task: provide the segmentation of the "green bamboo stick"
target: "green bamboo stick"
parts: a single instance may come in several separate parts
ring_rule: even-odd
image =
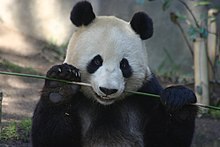
[[[148,96],[153,97],[160,98],[160,96],[155,94],[147,93],[146,93],[135,91],[126,90],[126,92],[139,95]]]
[[[51,80],[61,82],[69,84],[75,84],[83,86],[90,86],[91,88],[91,84],[80,82],[72,82],[64,80],[59,79],[51,78],[44,76],[37,75],[27,74],[21,73],[7,72],[0,71],[0,74],[6,75],[17,76],[22,77],[26,77],[38,79],[42,79],[46,80],[44,79]]]
[[[36,75],[28,74],[20,73],[10,72],[0,71],[0,74],[6,75],[17,76],[22,77],[26,77],[38,79],[44,79],[56,81],[65,83],[70,84],[74,84],[83,86],[87,86],[91,87],[91,84],[87,83],[79,82],[72,82],[64,80],[57,79],[53,78],[51,78],[44,76]],[[127,90],[124,92],[126,92],[134,94],[148,96],[153,97],[160,98],[160,96],[155,94],[140,92]],[[220,107],[218,107],[207,105],[202,104],[198,103],[193,103],[195,104],[189,104],[192,105],[197,106],[209,109],[218,110],[220,110]]]

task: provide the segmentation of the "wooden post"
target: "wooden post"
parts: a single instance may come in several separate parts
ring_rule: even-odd
[[[217,47],[217,36],[214,34],[212,34],[217,32],[217,26],[216,21],[214,21],[212,20],[216,18],[216,13],[217,15],[218,11],[217,9],[210,9],[208,12],[208,31],[212,33],[210,33],[208,34],[207,43],[208,54],[210,61],[208,64],[209,74],[209,80],[213,80],[214,79],[213,75],[214,77],[212,66],[214,65],[216,57]]]
[[[194,45],[194,68],[195,86],[195,92],[199,103],[205,104],[208,105],[209,103],[209,89],[208,72],[208,64],[206,48],[205,43],[205,39],[203,38],[199,38],[195,40]]]
[[[3,94],[4,93],[0,92],[0,123],[1,125],[2,112],[2,106]]]

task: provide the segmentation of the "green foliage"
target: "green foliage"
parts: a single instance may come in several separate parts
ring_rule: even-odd
[[[175,24],[178,24],[180,20],[181,21],[186,22],[189,20],[187,20],[187,16],[182,14],[178,12],[172,12],[170,13],[170,17],[171,21]]]
[[[31,123],[32,125],[31,119],[25,119],[20,122],[18,128],[19,126],[19,138],[26,142],[30,139],[29,138],[31,127]]]
[[[194,7],[203,6],[207,6],[211,4],[212,3],[211,0],[201,0],[197,2],[194,2]],[[170,7],[173,1],[174,0],[163,0],[162,5],[162,9],[165,11]],[[148,1],[152,1],[154,0],[150,0]],[[178,0],[180,1],[182,0]]]
[[[19,124],[20,128],[26,131],[29,131],[31,126],[31,119],[26,119],[22,120]]]
[[[25,119],[18,122],[11,122],[6,125],[2,127],[0,135],[0,140],[5,142],[15,140],[21,140],[25,142],[28,142],[29,138],[29,136],[31,128],[31,119]]]
[[[174,1],[172,0],[164,0],[162,6],[163,11],[165,11],[170,7],[172,2]]]
[[[220,119],[220,111],[216,111],[216,110],[209,109],[209,115],[212,115],[210,116],[216,119]]]
[[[188,34],[191,39],[194,40],[199,37],[206,38],[208,37],[208,30],[206,28],[202,27],[199,28],[192,25],[191,24],[188,30]]]
[[[188,34],[191,39],[194,40],[199,37],[206,38],[207,38],[209,32],[208,32],[207,28],[204,27],[197,22],[206,22],[208,20],[206,19],[211,19],[211,22],[217,21],[215,17],[211,18],[208,18],[206,13],[202,13],[200,16],[200,18],[195,18],[194,13],[193,13],[191,8],[187,5],[187,3],[182,0],[178,0],[186,9],[191,15],[193,17],[194,21],[195,24],[194,24],[188,20],[186,15],[184,15],[178,12],[174,12],[170,13],[175,15],[171,15],[171,21],[175,23],[175,24],[179,24],[178,20],[179,21],[185,21],[190,25],[188,30]],[[193,2],[194,3],[194,7],[208,6],[212,4],[212,1],[210,0],[202,0]],[[171,3],[172,5],[173,0],[163,0],[162,3],[162,8],[165,12],[169,7],[170,9]],[[217,9],[219,9],[218,7]],[[200,23],[202,24],[204,23]]]
[[[10,122],[7,126],[2,128],[1,131],[0,136],[0,140],[6,140],[4,141],[11,140],[18,140],[19,136],[17,132],[17,124],[14,122],[11,123]]]
[[[140,4],[144,4],[145,0],[136,0],[136,3]]]
[[[178,19],[178,20],[182,21],[186,21],[187,20],[187,16],[180,13],[181,12],[177,12],[175,13]]]
[[[207,6],[211,4],[210,0],[204,0],[196,2],[195,3],[194,5],[195,7],[200,6]]]
[[[191,25],[188,30],[188,34],[191,39],[193,40],[197,38],[198,37],[197,34],[197,28],[195,28],[195,27]]]
[[[208,36],[208,30],[206,28],[202,27],[200,27],[198,33],[199,31],[200,37],[205,38],[209,37]]]

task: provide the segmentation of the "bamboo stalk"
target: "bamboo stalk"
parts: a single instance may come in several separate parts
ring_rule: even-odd
[[[79,82],[72,82],[64,80],[57,79],[51,78],[50,78],[43,76],[28,74],[19,73],[9,72],[0,71],[0,74],[7,75],[18,76],[22,77],[26,77],[40,79],[45,79],[57,81],[62,82],[69,84],[75,84],[84,86],[88,86],[91,87],[91,84],[87,83]],[[160,95],[153,94],[149,93],[134,91],[131,91],[127,90],[124,92],[128,92],[128,93],[140,95],[153,97],[159,99],[160,97]],[[191,105],[200,106],[200,107],[216,110],[220,110],[220,107],[217,107],[203,104],[199,103],[194,103],[196,104],[188,104]],[[3,96],[2,97],[3,99]]]
[[[6,72],[0,71],[0,74],[7,75],[17,76],[24,77],[28,77],[38,79],[44,79],[56,81],[65,83],[70,84],[74,84],[84,86],[90,86],[91,88],[91,84],[87,83],[79,82],[69,81],[58,79],[46,77],[45,76],[35,75],[20,73]]]
[[[216,60],[217,46],[217,38],[216,34],[212,34],[217,32],[217,26],[216,21],[214,21],[212,20],[216,18],[216,13],[217,15],[218,11],[217,9],[210,9],[208,12],[208,31],[213,33],[209,33],[208,35],[207,42],[208,52],[208,56],[210,60],[210,63],[208,64],[209,74],[209,80],[213,80],[214,78],[214,65]]]
[[[194,68],[195,86],[195,93],[197,97],[199,103],[201,103],[207,105],[209,104],[209,88],[208,71],[208,62],[206,49],[205,44],[205,39],[203,38],[199,38],[195,40],[194,45]]]

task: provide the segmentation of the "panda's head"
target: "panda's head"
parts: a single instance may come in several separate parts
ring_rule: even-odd
[[[83,82],[91,83],[92,87],[82,87],[81,90],[85,95],[102,104],[107,105],[112,103],[125,97],[127,90],[137,91],[142,86],[144,82],[148,80],[151,74],[148,66],[147,55],[145,44],[143,41],[151,37],[153,33],[153,27],[152,20],[143,12],[135,13],[130,22],[127,22],[112,16],[104,16],[96,17],[93,11],[91,4],[86,1],[76,3],[71,13],[71,22],[77,27],[69,43],[66,56],[65,62],[71,64],[80,69],[82,81]]]

